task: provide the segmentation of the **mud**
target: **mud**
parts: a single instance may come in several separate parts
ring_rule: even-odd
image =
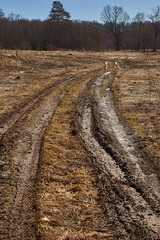
[[[116,73],[120,68],[118,63],[116,61],[117,70],[113,69],[91,82],[79,100],[78,112],[79,130],[79,135],[86,149],[92,154],[94,165],[97,167],[100,180],[103,184],[102,188],[105,193],[104,201],[106,212],[110,218],[110,226],[118,228],[123,239],[160,239],[160,181],[158,175],[158,168],[157,171],[150,166],[149,170],[146,159],[139,155],[136,150],[136,146],[131,135],[128,134],[117,114],[113,99],[113,94],[111,90],[111,85]],[[110,65],[106,62],[106,69]]]
[[[159,170],[152,167],[144,156],[137,149],[135,139],[123,124],[114,101],[114,95],[111,89],[114,78],[117,73],[122,68],[116,60],[114,66],[110,67],[110,62],[106,60],[105,64],[107,72],[89,83],[83,93],[79,98],[77,104],[77,131],[84,147],[91,154],[93,163],[97,173],[102,190],[103,202],[108,221],[106,225],[114,230],[119,231],[117,239],[151,239],[156,240],[160,239],[160,187]],[[49,85],[31,97],[22,102],[0,120],[0,169],[1,179],[0,190],[1,198],[0,239],[7,240],[21,239],[25,240],[32,239],[37,239],[36,218],[37,206],[35,202],[35,186],[41,146],[43,135],[57,107],[65,95],[65,89],[61,90],[66,84],[77,79],[80,80],[83,75],[88,73],[87,69],[80,73],[76,74],[69,78],[54,83]]]
[[[65,90],[62,91],[62,87],[84,74],[83,72],[66,79],[58,82],[48,87],[30,99],[24,105],[24,109],[20,108],[11,114],[5,122],[1,124],[1,140],[0,144],[1,150],[0,161],[1,169],[1,183],[0,190],[1,198],[0,202],[1,204],[0,239],[36,239],[36,211],[35,204],[34,187],[36,179],[42,138],[45,130],[49,123],[53,115],[55,110],[61,101],[65,94]],[[59,93],[55,93],[58,89]]]

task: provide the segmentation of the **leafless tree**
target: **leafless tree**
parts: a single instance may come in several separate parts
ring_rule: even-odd
[[[4,18],[5,14],[1,8],[0,11],[0,19]]]
[[[157,49],[157,40],[159,28],[160,22],[160,6],[158,6],[152,9],[152,14],[148,16],[148,17],[151,21],[153,25],[154,29],[154,46],[153,51],[156,51]]]
[[[137,51],[139,51],[142,40],[142,33],[144,25],[145,20],[145,16],[144,13],[137,13],[135,17],[134,16],[133,20],[136,24],[136,28],[137,42]]]
[[[10,14],[9,12],[8,19],[11,21],[17,21],[21,19],[23,18],[21,17],[19,13],[18,15],[13,13],[12,11]]]
[[[45,50],[65,49],[80,50],[86,50],[101,51],[116,48],[118,51],[120,48],[127,49],[138,50],[142,47],[144,50],[153,48],[153,41],[155,32],[155,28],[153,22],[157,23],[156,18],[152,16],[153,21],[144,21],[144,13],[138,13],[131,23],[128,21],[129,17],[127,13],[125,13],[121,7],[114,7],[106,6],[102,13],[102,18],[105,24],[94,22],[75,20],[70,21],[66,20],[62,21],[44,20],[45,21],[37,20],[27,20],[18,15],[11,13],[7,18],[1,9],[0,12],[0,42],[1,48],[8,49],[30,49],[34,50],[38,49]],[[156,39],[157,43],[156,48],[160,48],[160,43]],[[157,39],[160,26],[160,25],[157,26]]]
[[[149,50],[147,49],[151,48],[152,44],[152,33],[153,33],[151,29],[151,23],[145,22],[142,29],[142,35],[141,40],[143,51],[147,50],[145,49]]]
[[[128,14],[124,11],[122,7],[120,7],[116,6],[112,7],[109,5],[108,5],[104,7],[102,12],[101,14],[101,18],[102,20],[106,25],[109,29],[111,33],[115,39],[116,45],[116,50],[120,50],[120,46],[122,39],[123,34],[125,30],[125,27],[128,22],[130,18]]]

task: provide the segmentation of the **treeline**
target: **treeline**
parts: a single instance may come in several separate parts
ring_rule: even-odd
[[[4,18],[0,20],[0,44],[1,48],[8,49],[15,49],[48,50],[64,49],[81,50],[92,50],[96,51],[103,50],[107,49],[107,43],[104,29],[102,24],[91,22],[67,21],[69,22],[53,22],[49,20],[45,21],[35,20],[31,20],[31,21],[23,19],[15,20],[11,20]]]
[[[152,21],[148,20],[149,21],[138,19],[138,18],[131,21],[127,21],[126,23],[120,22],[117,23],[117,36],[114,34],[111,23],[106,19],[103,24],[97,22],[79,21],[61,21],[43,20],[45,21],[37,20],[28,20],[23,18],[18,15],[10,14],[10,17],[6,17],[1,9],[0,14],[0,48],[6,49],[39,50],[53,50],[60,49],[81,50],[85,50],[102,51],[110,49],[123,49],[140,50],[155,49],[155,27]],[[156,49],[160,47],[160,36],[159,25],[157,26],[156,45]],[[118,35],[118,39],[116,38]]]

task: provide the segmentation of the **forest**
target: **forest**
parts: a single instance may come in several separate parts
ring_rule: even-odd
[[[160,48],[160,6],[153,8],[150,15],[148,16],[141,12],[136,14],[136,15],[132,20],[122,7],[115,6],[111,7],[110,5],[105,6],[100,14],[101,23],[96,21],[88,22],[90,21],[70,20],[70,14],[64,10],[63,5],[58,1],[54,1],[50,14],[46,20],[35,19],[29,20],[13,13],[11,13],[6,17],[2,9],[0,9],[0,49],[41,50],[54,50],[58,49],[75,50],[105,51],[111,49],[120,50],[134,50],[138,51],[141,50],[145,51],[151,49],[155,51]]]

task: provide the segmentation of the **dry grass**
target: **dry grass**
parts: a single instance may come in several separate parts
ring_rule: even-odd
[[[39,215],[39,232],[42,239],[52,240],[57,239],[88,239],[114,239],[113,235],[107,226],[107,216],[103,213],[103,209],[101,205],[96,176],[87,156],[79,141],[73,133],[72,121],[74,116],[74,104],[77,97],[82,90],[86,82],[90,80],[93,76],[93,73],[86,76],[74,83],[68,85],[67,90],[68,91],[59,108],[58,108],[46,133],[44,139],[41,163],[40,180],[38,197]]]
[[[13,51],[7,51],[3,50],[0,62],[0,119],[4,117],[20,104],[29,99],[35,94],[49,85],[57,81],[71,77],[75,74],[92,72],[86,75],[56,92],[57,96],[62,90],[66,95],[61,104],[58,108],[44,137],[39,177],[37,204],[39,211],[38,219],[39,223],[39,234],[43,240],[66,239],[114,239],[113,235],[107,225],[107,215],[103,213],[96,176],[86,153],[74,134],[72,123],[74,115],[74,110],[76,98],[82,90],[85,84],[99,73],[99,69],[103,66],[105,61],[110,61],[112,65],[117,61],[120,63],[121,68],[116,75],[113,85],[113,90],[118,100],[120,110],[130,125],[141,137],[141,141],[145,147],[154,157],[160,166],[160,102],[155,85],[160,93],[160,64],[158,61],[160,58],[158,54],[149,54],[149,59],[146,54],[141,53],[123,52],[111,52],[101,53],[57,51],[53,52]]]
[[[141,137],[141,141],[146,150],[152,155],[156,163],[160,166],[160,107],[160,100],[159,96],[160,92],[160,64],[158,60],[160,58],[158,53],[151,53],[145,54],[139,53],[136,58],[131,56],[124,59],[120,60],[122,68],[116,77],[113,85],[113,89],[117,97],[119,103],[119,107],[122,113],[126,119],[128,123],[136,132]]]
[[[3,118],[21,103],[27,101],[34,95],[46,87],[54,83],[54,82],[66,79],[76,74],[89,71],[94,68],[95,62],[102,64],[103,60],[95,54],[84,52],[84,53],[61,51],[47,52],[25,51],[13,51],[1,50],[2,55],[2,59],[0,59],[0,118]],[[93,59],[97,56],[98,60]]]

